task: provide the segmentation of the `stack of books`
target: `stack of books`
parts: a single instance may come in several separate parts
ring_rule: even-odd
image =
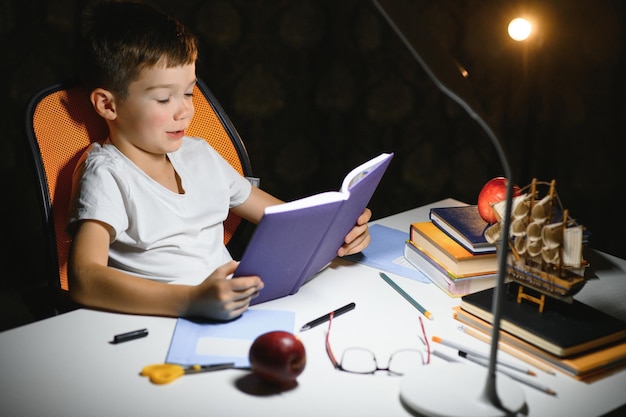
[[[509,284],[510,288],[505,294],[502,306],[502,318],[500,322],[500,343],[514,350],[527,354],[572,377],[589,382],[600,378],[618,367],[626,366],[626,323],[597,309],[576,300],[571,303],[566,303],[559,300],[549,300],[543,312],[539,312],[537,305],[526,301],[517,302],[515,289],[518,284]],[[454,308],[454,318],[466,326],[486,336],[490,336],[492,331],[492,312],[493,288],[462,297],[460,306]]]
[[[496,247],[485,240],[483,233],[488,224],[480,217],[476,204],[463,206],[433,208],[430,212],[430,221],[411,223],[409,233],[409,239],[405,246],[404,255],[408,262],[423,272],[434,283],[451,297],[457,297],[494,287],[497,281],[497,260]]]

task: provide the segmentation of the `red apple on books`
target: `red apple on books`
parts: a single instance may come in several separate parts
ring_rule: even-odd
[[[505,200],[506,194],[507,180],[503,177],[495,177],[487,182],[482,188],[479,194],[477,203],[480,216],[487,222],[490,224],[496,223],[497,219],[495,213],[493,212],[492,205],[498,202]],[[513,196],[519,196],[521,192],[520,187],[514,184],[513,189]]]
[[[253,372],[264,380],[271,383],[282,386],[286,386],[293,385],[298,377],[304,369],[306,364],[306,354],[304,346],[301,340],[292,333],[284,331],[270,331],[257,337],[252,344],[249,351],[249,360]]]

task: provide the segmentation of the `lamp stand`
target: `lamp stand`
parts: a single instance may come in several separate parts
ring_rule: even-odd
[[[524,410],[525,404],[525,395],[518,383],[504,374],[499,374],[496,382],[498,395],[503,408],[498,408],[484,395],[485,389],[484,383],[487,379],[487,368],[469,363],[465,364],[460,362],[432,363],[411,373],[404,375],[400,383],[400,397],[404,406],[424,416],[477,417],[502,417],[514,415]]]
[[[512,207],[513,183],[510,167],[499,140],[480,111],[467,79],[468,74],[441,46],[414,8],[406,0],[373,0],[374,4],[431,79],[442,92],[462,107],[483,129],[497,151],[507,182],[505,211],[501,237],[502,243],[498,252],[498,277],[493,299],[492,313],[493,317],[490,355],[488,369],[458,364],[429,364],[415,374],[408,374],[403,377],[400,396],[405,405],[416,412],[431,416],[501,416],[514,415],[525,408],[525,396],[520,386],[504,374],[499,374],[496,381],[496,365],[500,327]]]

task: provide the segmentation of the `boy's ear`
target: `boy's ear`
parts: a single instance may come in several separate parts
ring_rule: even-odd
[[[96,112],[102,117],[106,120],[114,120],[117,116],[115,102],[115,98],[111,92],[107,90],[100,88],[96,88],[91,92],[90,96],[90,100]]]

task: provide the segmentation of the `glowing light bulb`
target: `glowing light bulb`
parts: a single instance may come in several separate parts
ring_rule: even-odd
[[[530,22],[523,18],[514,18],[510,23],[508,27],[508,31],[509,35],[513,40],[518,41],[522,41],[527,39],[530,34],[532,30],[532,26]]]

